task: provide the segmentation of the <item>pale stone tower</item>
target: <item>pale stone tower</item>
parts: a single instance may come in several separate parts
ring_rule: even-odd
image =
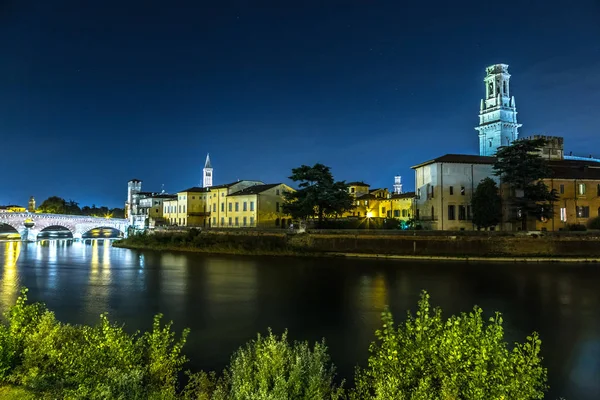
[[[134,223],[133,222],[133,216],[136,212],[137,206],[136,207],[137,194],[141,192],[142,181],[137,179],[133,179],[128,182],[128,192],[127,201],[125,205],[125,216],[130,220],[130,224]]]
[[[203,187],[207,188],[208,187],[212,187],[213,185],[213,169],[211,165],[209,154],[207,154],[205,165],[203,171]]]
[[[517,114],[514,96],[510,97],[510,75],[508,72],[508,65],[504,64],[496,64],[486,68],[486,77],[484,78],[486,98],[481,100],[479,118],[479,125],[475,128],[479,133],[480,156],[494,156],[499,147],[510,145],[514,140],[518,139],[518,129],[522,125],[517,123]]]
[[[34,198],[32,195],[29,200],[28,207],[28,211],[32,213],[35,212],[36,207],[36,203]]]
[[[396,194],[402,194],[402,189],[401,176],[395,176],[395,179],[393,187],[393,193]]]

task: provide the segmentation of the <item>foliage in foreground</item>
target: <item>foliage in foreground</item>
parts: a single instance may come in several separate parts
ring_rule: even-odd
[[[367,369],[357,369],[355,391],[352,395],[353,399],[392,399],[431,400],[435,399],[452,400],[456,399],[491,400],[509,399],[516,400],[543,399],[546,388],[547,371],[541,366],[540,350],[541,342],[536,333],[528,337],[524,344],[516,344],[511,352],[508,348],[503,336],[502,319],[499,312],[485,324],[481,308],[475,307],[472,312],[444,319],[439,308],[431,309],[429,302],[429,295],[424,292],[419,302],[416,317],[409,313],[407,321],[396,326],[389,310],[382,313],[383,327],[375,332],[377,341],[372,344]]]
[[[259,336],[235,352],[230,363],[219,377],[214,373],[188,373],[188,384],[178,391],[178,377],[186,360],[182,353],[188,330],[178,340],[168,324],[162,326],[160,314],[155,317],[152,330],[146,333],[129,335],[119,326],[110,323],[106,315],[101,315],[99,324],[93,327],[64,324],[57,321],[53,313],[40,304],[27,304],[25,288],[16,303],[5,315],[6,323],[0,324],[0,393],[35,393],[37,398],[110,399],[258,400],[317,399],[345,399],[344,389],[334,382],[335,374],[324,343],[317,343],[311,348],[307,342],[288,342],[287,332],[278,337],[269,330],[268,336]],[[371,346],[368,367],[356,370],[356,388],[349,393],[351,400],[368,399],[454,400],[459,399],[541,399],[546,388],[546,371],[541,365],[539,354],[541,343],[536,333],[510,351],[503,339],[502,318],[498,313],[485,324],[481,309],[443,320],[440,309],[430,309],[428,295],[423,291],[416,316],[408,315],[408,320],[396,327],[389,311],[383,312],[383,328],[376,332],[376,341]]]

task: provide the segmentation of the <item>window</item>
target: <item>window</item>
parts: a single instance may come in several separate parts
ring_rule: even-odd
[[[247,226],[247,217],[244,216],[243,219],[243,226]]]
[[[277,228],[280,224],[280,220],[278,217],[275,221],[275,225]]]
[[[431,198],[434,198],[434,187],[432,184],[431,189]]]
[[[192,200],[196,199],[195,198],[195,196],[192,196]]]
[[[564,194],[565,192],[565,188],[564,184],[560,184],[559,191],[560,194]]]
[[[216,217],[213,217],[212,224],[214,227],[216,224]]]
[[[247,211],[247,202],[243,202],[243,211]],[[245,217],[244,218],[245,220]]]
[[[251,216],[250,219],[250,226],[254,226],[254,217]]]
[[[453,195],[453,186],[450,186],[449,189],[449,194],[452,195]]]
[[[279,202],[276,202],[276,212],[279,212],[280,210],[280,206]]]
[[[466,207],[463,205],[459,205],[458,208],[458,219],[462,221],[462,220],[466,220]]]
[[[576,209],[577,218],[589,218],[589,206],[577,206]]]
[[[231,212],[232,212],[232,202],[229,202],[228,205],[228,211]]]
[[[221,197],[224,197],[224,194],[226,193],[222,192],[221,193]]]
[[[250,203],[250,211],[254,211],[254,203],[252,200]]]
[[[239,212],[239,202],[236,202],[235,205],[235,211],[238,212]]]
[[[448,205],[448,220],[455,220],[455,205]]]
[[[225,203],[222,202],[221,205],[221,212],[224,212],[225,210]]]
[[[381,209],[381,214],[384,215],[386,214],[386,209],[387,208],[383,207]]]
[[[464,197],[465,193],[465,187],[463,186],[461,186],[461,195],[463,195]]]
[[[578,186],[578,195],[583,196],[586,194],[586,184],[584,183],[579,183]]]
[[[276,195],[279,196],[280,194],[280,193],[279,189],[276,189]]]
[[[402,217],[407,217],[408,215],[408,210],[404,209],[403,211],[402,209]]]
[[[506,95],[507,93],[507,86],[506,81],[503,81],[503,94]]]
[[[214,203],[213,206],[213,212],[216,212],[216,203]]]
[[[567,221],[567,217],[566,208],[560,208],[560,221],[565,222]]]
[[[431,210],[431,219],[434,220],[434,208],[432,205]]]
[[[235,225],[236,227],[239,226],[239,218],[237,217],[235,217]]]
[[[232,224],[232,217],[229,217],[228,220],[228,224],[231,228]]]
[[[224,226],[225,225],[225,221],[224,217],[221,217],[221,226]]]
[[[393,216],[397,218],[398,217],[400,217],[400,210],[394,210],[393,212]]]
[[[360,212],[357,212],[357,217],[360,217]]]
[[[182,207],[180,204],[178,207],[178,212],[181,213],[182,211],[181,212]]]
[[[350,188],[350,193],[355,193],[355,188],[353,187]]]
[[[186,205],[183,205],[183,213],[187,212],[186,211]]]
[[[415,197],[420,198],[421,190],[420,188],[417,188],[417,196]]]

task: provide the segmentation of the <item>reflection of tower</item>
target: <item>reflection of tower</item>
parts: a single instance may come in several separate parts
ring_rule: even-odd
[[[212,187],[213,183],[213,169],[211,165],[209,154],[207,154],[205,165],[203,171],[203,187]]]
[[[136,213],[137,207],[138,196],[137,195],[141,190],[142,181],[137,179],[133,179],[128,182],[128,192],[127,201],[125,207],[125,215],[128,219],[130,224],[133,224],[133,215]]]
[[[510,98],[510,86],[509,88],[510,75],[508,72],[508,65],[504,64],[496,64],[486,68],[486,77],[484,78],[486,94],[485,99],[481,100],[479,119],[479,125],[475,128],[479,133],[480,156],[494,156],[499,147],[510,145],[514,140],[518,139],[518,129],[522,125],[517,123],[517,117],[516,106],[514,96]]]
[[[401,176],[395,176],[395,178],[393,188],[393,193],[396,194],[402,194],[402,189]]]
[[[29,200],[28,207],[28,211],[31,212],[35,212],[36,207],[36,203],[34,198],[32,195]]]

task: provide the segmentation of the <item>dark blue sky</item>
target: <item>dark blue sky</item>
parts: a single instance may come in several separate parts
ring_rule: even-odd
[[[374,187],[392,186],[394,174],[402,174],[406,190],[414,187],[414,176],[410,166],[445,153],[478,153],[476,125],[485,66],[499,62],[510,64],[512,94],[516,97],[522,136],[538,133],[565,136],[566,150],[583,155],[600,155],[600,4],[597,0],[549,1],[363,1],[162,1],[0,0],[0,169],[4,178],[0,190],[0,202],[25,204],[30,194],[40,201],[53,194],[85,204],[123,206],[128,179],[135,177],[144,180],[143,189],[175,191],[199,184],[206,152],[211,152],[216,185],[238,179],[258,179],[268,182],[286,181],[292,167],[319,162],[331,166],[336,179],[365,180]]]

